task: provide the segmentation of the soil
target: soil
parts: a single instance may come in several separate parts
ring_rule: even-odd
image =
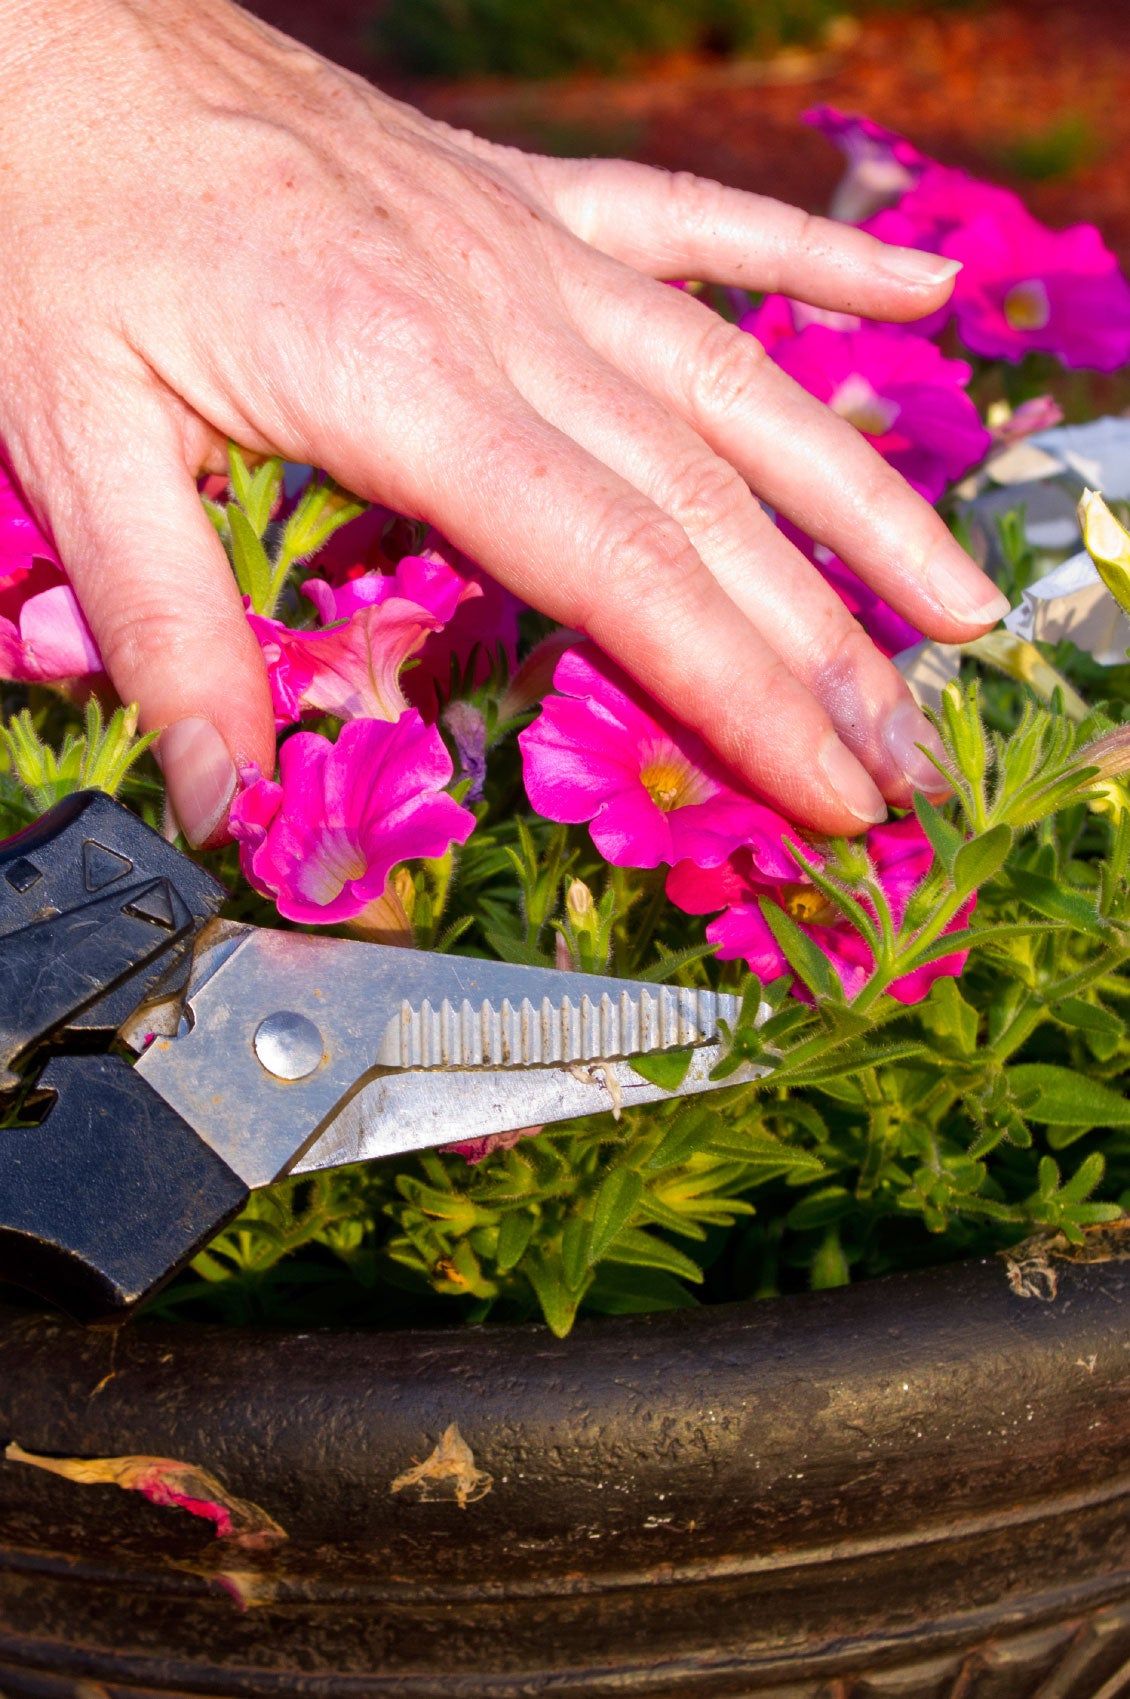
[[[435,116],[501,140],[556,154],[620,154],[669,168],[688,169],[818,210],[825,205],[838,175],[838,158],[822,138],[797,122],[805,108],[819,101],[862,112],[907,133],[926,152],[1017,188],[1038,216],[1055,225],[1094,221],[1130,270],[1130,0],[1040,0],[874,16],[842,26],[819,50],[785,53],[770,61],[683,59],[655,64],[621,78],[578,77],[534,84],[500,80],[413,84],[389,74],[371,47],[372,7],[349,0],[255,0],[252,9],[325,53],[380,82]]]

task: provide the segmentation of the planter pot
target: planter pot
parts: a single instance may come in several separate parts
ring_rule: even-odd
[[[536,1327],[427,1334],[264,1334],[139,1324],[111,1337],[28,1312],[0,1314],[0,1436],[36,1453],[94,1456],[147,1453],[192,1461],[268,1513],[288,1537],[213,1538],[211,1523],[109,1486],[81,1485],[18,1462],[0,1463],[0,1690],[6,1698],[135,1699],[191,1695],[454,1699],[746,1696],[789,1699],[1112,1699],[1130,1690],[1130,1263],[1114,1260],[1014,1263],[989,1259],[820,1295],[584,1325],[565,1343]],[[454,1423],[470,1451],[449,1435],[447,1473],[433,1449]]]

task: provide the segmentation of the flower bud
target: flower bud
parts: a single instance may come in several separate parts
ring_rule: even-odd
[[[1104,583],[1124,611],[1130,613],[1130,534],[1111,511],[1100,493],[1088,490],[1084,492],[1078,511],[1084,542]]]
[[[591,928],[595,907],[593,895],[589,887],[581,880],[575,879],[570,882],[566,895],[566,913],[569,920],[575,927],[585,930]]]

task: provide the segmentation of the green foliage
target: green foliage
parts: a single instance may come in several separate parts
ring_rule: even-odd
[[[229,447],[230,500],[224,505],[208,501],[205,506],[227,550],[240,589],[259,615],[274,616],[294,565],[314,555],[340,527],[363,512],[365,506],[326,477],[315,477],[305,486],[289,515],[281,522],[275,518],[283,493],[283,462],[276,457],[264,461],[252,472],[237,446]]]
[[[42,813],[64,797],[82,789],[99,789],[115,796],[134,767],[156,739],[156,733],[137,735],[138,711],[136,706],[115,709],[107,721],[96,698],[87,701],[80,732],[69,725],[58,737],[43,736],[44,713],[37,716],[25,708],[0,725],[0,748],[7,760],[9,775],[18,784],[4,795],[5,812],[16,821],[7,827],[11,831]]]
[[[549,4],[547,0],[388,0],[374,28],[378,46],[405,70],[424,75],[453,76],[495,74],[537,78],[559,75],[581,67],[611,73],[644,56],[697,49],[718,53],[766,54],[788,45],[813,42],[843,8],[836,0],[573,0],[566,6]]]

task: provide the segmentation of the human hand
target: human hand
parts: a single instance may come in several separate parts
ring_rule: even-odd
[[[627,163],[529,157],[434,123],[220,0],[0,0],[1,438],[30,503],[52,532],[118,692],[157,728],[173,807],[195,843],[220,833],[242,762],[272,767],[273,724],[264,668],[219,541],[197,500],[195,476],[223,467],[226,440],[321,466],[356,493],[429,520],[529,603],[591,636],[670,710],[705,736],[748,784],[800,822],[826,832],[857,832],[938,778],[914,745],[936,741],[902,681],[816,572],[769,520],[751,490],[840,555],[918,628],[949,643],[971,638],[999,618],[1004,600],[952,539],[940,519],[849,425],[806,395],[742,333],[658,278],[688,276],[784,292],[819,306],[909,320],[942,305],[951,287],[946,264],[758,197]]]

